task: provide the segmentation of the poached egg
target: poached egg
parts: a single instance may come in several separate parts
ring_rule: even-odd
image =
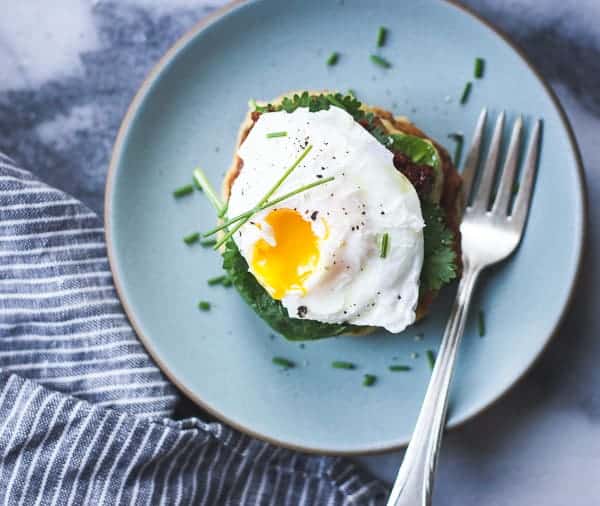
[[[272,196],[270,200],[308,184],[333,175],[334,180],[296,195],[272,207],[256,213],[233,237],[252,274],[274,299],[280,300],[292,318],[303,318],[329,323],[349,323],[360,326],[379,326],[397,334],[414,322],[419,295],[419,282],[423,261],[423,220],[419,199],[412,183],[393,166],[393,155],[345,111],[333,106],[328,110],[310,112],[304,107],[290,113],[284,111],[262,113],[237,152],[244,165],[231,188],[228,210],[229,216],[235,216],[253,208],[273,185],[310,144],[314,147]],[[385,233],[388,237],[387,255],[381,256],[381,241]],[[275,137],[267,135],[280,131],[286,134]]]

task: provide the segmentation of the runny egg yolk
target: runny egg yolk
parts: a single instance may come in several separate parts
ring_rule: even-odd
[[[275,242],[274,247],[262,238],[255,243],[251,263],[254,274],[275,300],[280,300],[290,291],[300,291],[305,294],[304,282],[312,273],[316,267],[319,259],[319,239],[313,231],[311,224],[307,221],[295,210],[282,208],[270,212],[264,220],[270,225]]]

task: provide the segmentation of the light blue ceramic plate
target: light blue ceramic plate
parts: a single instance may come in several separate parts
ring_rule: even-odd
[[[524,59],[492,29],[459,7],[442,1],[266,0],[230,6],[185,35],[164,57],[140,89],[125,118],[114,149],[107,186],[106,229],[112,268],[119,293],[137,333],[167,375],[201,406],[238,429],[282,445],[322,453],[360,453],[392,449],[408,442],[430,374],[423,350],[437,348],[453,293],[446,293],[434,307],[428,320],[399,335],[380,333],[366,337],[348,337],[307,343],[304,348],[273,335],[232,289],[206,286],[206,279],[221,272],[219,256],[210,250],[183,245],[182,237],[192,231],[209,229],[214,223],[214,212],[200,193],[175,201],[171,190],[190,181],[192,169],[201,164],[217,187],[231,159],[238,127],[246,111],[248,98],[267,99],[292,89],[354,89],[360,99],[406,115],[449,148],[448,133],[462,131],[469,137],[480,109],[485,106],[494,114],[504,108],[512,120],[520,112],[529,121],[540,116],[544,121],[544,138],[538,177],[527,233],[518,253],[483,279],[474,306],[485,310],[488,331],[483,339],[477,336],[475,317],[467,329],[451,398],[450,425],[459,424],[488,406],[516,382],[539,355],[558,325],[572,293],[582,250],[585,226],[584,190],[576,146],[558,104]],[[388,71],[369,62],[379,25],[389,27],[388,43],[379,53],[393,63]],[[463,107],[457,102],[466,81],[472,80],[474,58],[480,56],[487,61],[484,79],[475,81],[469,102]],[[291,358],[300,366],[285,372],[270,364],[274,354]],[[333,370],[331,360],[349,360],[361,366],[355,371]],[[378,384],[370,389],[360,386],[364,372],[378,375]],[[410,373],[387,373],[391,363],[410,364]],[[324,61],[333,50],[342,53],[337,66],[327,67]],[[213,303],[211,312],[199,312],[195,304],[202,298]]]

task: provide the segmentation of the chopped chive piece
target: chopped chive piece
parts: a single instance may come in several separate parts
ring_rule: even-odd
[[[231,279],[228,276],[227,279],[223,280],[221,284],[222,284],[223,287],[231,287],[233,283]]]
[[[288,135],[286,131],[279,131],[277,132],[271,132],[266,134],[267,139],[268,138],[272,138],[285,137]]]
[[[385,59],[377,55],[371,54],[370,57],[371,61],[377,65],[382,67],[385,68],[389,68],[391,67],[391,63]]]
[[[312,149],[313,145],[308,145],[306,148],[297,159],[283,174],[279,179],[261,199],[255,208],[258,208],[265,204],[268,200],[277,190],[283,183],[291,173],[302,161]],[[239,223],[224,235],[224,236],[214,247],[215,251],[217,249],[231,238],[250,218],[256,211],[255,211],[241,219]]]
[[[350,370],[355,369],[355,365],[353,363],[344,361],[335,361],[331,363],[331,367],[338,369],[343,369]]]
[[[193,177],[196,183],[204,192],[211,203],[218,213],[222,211],[223,207],[223,204],[217,193],[208,180],[204,172],[200,168],[196,168],[193,173]]]
[[[472,86],[472,82],[468,81],[470,82],[467,82],[463,90],[460,101],[461,104],[465,104],[467,101],[469,97],[471,90]]]
[[[369,387],[374,385],[376,382],[377,378],[375,375],[369,374],[365,374],[363,378],[363,386]]]
[[[433,369],[435,364],[435,360],[436,360],[434,352],[431,350],[427,350],[426,352],[426,356],[430,369]]]
[[[486,329],[485,324],[485,317],[484,312],[483,310],[479,310],[478,315],[478,328],[479,336],[484,338]]]
[[[393,372],[406,372],[411,370],[411,367],[406,365],[396,365],[396,364],[388,367],[389,370]]]
[[[297,189],[262,205],[254,208],[228,220],[224,223],[204,233],[202,237],[207,237],[213,235],[219,231],[229,227],[230,225],[239,221],[245,218],[250,217],[257,212],[271,207],[295,195],[303,192],[320,185],[333,181],[336,178],[332,176],[327,178],[305,185]]]
[[[201,310],[206,311],[210,310],[211,306],[211,304],[207,301],[200,301],[198,304],[198,308]]]
[[[381,26],[378,31],[377,38],[377,47],[383,47],[385,44],[387,36],[387,30],[385,27]]]
[[[228,209],[229,201],[226,201],[221,210],[218,214],[219,219],[220,218],[223,218],[226,214]]]
[[[339,59],[339,53],[337,52],[332,52],[328,58],[327,57],[326,64],[329,66],[331,66],[336,65]]]
[[[173,191],[173,194],[175,198],[179,198],[190,194],[194,192],[194,186],[191,184],[187,184],[185,185],[180,187]]]
[[[518,181],[516,181],[513,183],[512,190],[513,195],[516,195],[518,193],[520,186]]]
[[[285,358],[281,357],[273,357],[272,359],[272,363],[279,366],[286,368],[291,368],[295,367],[295,363]]]
[[[483,77],[485,65],[485,60],[479,57],[475,59],[474,72],[474,77],[479,79]]]
[[[459,133],[451,133],[448,137],[455,141],[455,145],[454,158],[453,162],[456,168],[459,165],[462,155],[463,146],[464,142],[464,136]]]
[[[200,242],[201,246],[206,247],[210,247],[215,245],[217,241],[215,240],[217,239],[209,238],[211,239],[207,239],[203,240]]]
[[[211,286],[213,286],[219,284],[223,284],[223,282],[229,277],[226,275],[222,275],[220,276],[214,277],[207,280],[207,284]]]
[[[195,243],[199,240],[200,236],[200,234],[196,232],[188,235],[183,238],[184,243],[188,245],[191,245]]]
[[[389,247],[389,235],[386,231],[381,238],[380,249],[380,257],[382,258],[386,258],[387,256],[388,251]]]

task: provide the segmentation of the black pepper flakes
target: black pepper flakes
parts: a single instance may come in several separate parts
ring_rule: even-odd
[[[310,218],[314,221],[316,220],[318,215],[318,211],[314,211],[310,216]]]
[[[306,316],[307,312],[308,311],[306,306],[298,306],[297,310],[297,314],[299,318],[303,318]]]

